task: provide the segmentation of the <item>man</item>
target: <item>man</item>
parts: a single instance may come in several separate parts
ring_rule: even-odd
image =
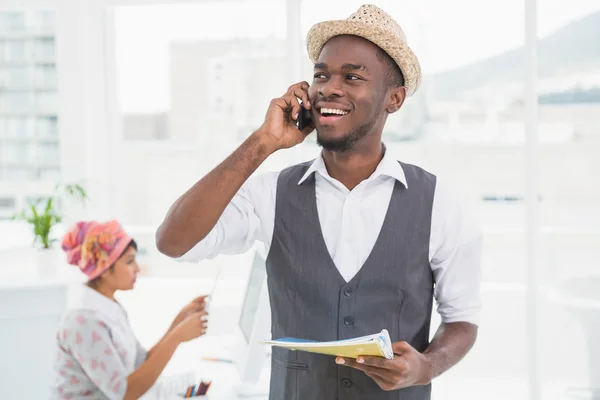
[[[394,360],[365,356],[354,360],[273,348],[270,398],[312,400],[383,399],[429,400],[432,380],[454,365],[470,350],[476,340],[479,293],[481,235],[446,187],[437,183],[435,176],[418,167],[394,161],[381,141],[387,115],[398,111],[406,98],[420,86],[420,67],[398,24],[381,9],[367,4],[346,20],[325,22],[315,25],[308,34],[308,52],[315,65],[313,84],[302,82],[291,86],[283,96],[271,101],[263,125],[223,162],[176,200],[157,232],[157,247],[166,255],[188,261],[246,251],[258,239],[268,248],[267,271],[274,338],[292,336],[318,340],[337,340],[374,333],[386,327],[394,343]],[[315,127],[323,152],[314,162],[299,164],[278,172],[249,177],[271,153],[300,144]],[[295,124],[301,106],[298,99],[310,110],[315,124],[300,131]],[[434,296],[443,322],[430,344],[429,339],[431,313]]]

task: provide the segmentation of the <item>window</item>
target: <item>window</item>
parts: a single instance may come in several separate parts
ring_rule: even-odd
[[[0,110],[5,110],[9,112],[20,113],[26,113],[32,108],[33,104],[33,98],[32,94],[25,92],[0,92]]]
[[[36,86],[40,88],[56,88],[57,82],[57,75],[56,66],[53,64],[39,64],[34,67],[34,81]]]
[[[33,44],[34,44],[34,56],[36,61],[46,62],[50,61],[50,62],[54,60],[55,54],[55,44],[53,38],[43,38],[41,39],[36,39]]]
[[[43,167],[45,168],[40,168],[38,172],[38,178],[43,181],[45,181],[56,182],[60,180],[60,169],[58,168],[49,168]]]
[[[20,181],[31,180],[35,178],[32,167],[18,167],[10,166],[5,168],[5,172],[4,176],[6,180],[11,181]]]
[[[3,77],[4,79],[0,78],[3,87],[16,88],[26,88],[29,83],[29,71],[28,67],[24,66],[6,66],[0,69],[0,77]]]
[[[1,197],[0,200],[0,208],[5,208],[12,209],[14,208],[16,204],[16,200],[15,198],[5,197]]]
[[[25,28],[25,14],[22,12],[0,12],[0,34],[9,33],[19,33],[24,32]]]
[[[7,119],[7,132],[8,136],[13,137],[19,137],[21,138],[33,135],[35,129],[34,122],[32,119],[25,117],[12,117]]]
[[[14,63],[24,63],[27,59],[27,41],[24,39],[9,39],[2,42],[0,42],[3,46],[2,45],[3,60],[7,62]]]
[[[57,116],[50,116],[48,117],[41,117],[37,119],[37,135],[40,137],[57,137],[58,134],[57,129]]]
[[[246,126],[246,113],[256,107],[256,113],[250,112],[253,116],[264,113],[263,107],[273,95],[281,90],[281,84],[273,91],[267,92],[267,97],[261,97],[265,91],[252,95],[244,88],[234,97],[231,91],[235,81],[242,79],[244,61],[253,54],[275,49],[281,52],[284,48],[282,33],[285,34],[285,1],[205,1],[189,4],[182,4],[117,7],[115,22],[116,28],[114,45],[116,54],[117,93],[120,107],[118,111],[124,126],[133,131],[123,132],[123,137],[139,139],[145,135],[149,138],[158,137],[180,141],[193,141],[223,122]],[[145,115],[149,121],[163,114],[167,116],[166,133],[158,135],[147,129],[142,122],[132,123],[136,115]],[[233,127],[229,135],[218,141],[223,144],[236,138]],[[275,83],[279,82],[280,74],[274,74]],[[135,32],[130,29],[131,23],[137,26]],[[175,25],[164,21],[178,21]],[[256,9],[266,10],[257,14]],[[264,86],[271,86],[265,79]],[[252,13],[253,19],[246,19]],[[222,117],[216,118],[216,112]],[[223,21],[215,24],[215,20]],[[233,74],[228,73],[233,68]]]
[[[55,29],[55,19],[53,11],[42,10],[37,12],[34,14],[33,23],[32,29],[34,29],[41,33],[54,33]]]
[[[32,161],[30,157],[30,154],[28,142],[24,141],[14,142],[16,141],[6,142],[4,150],[7,162],[10,164],[14,164],[25,165]]]
[[[55,60],[55,11],[25,7],[25,11],[16,11],[0,12],[0,148],[2,152],[0,159],[0,187],[3,180],[38,180],[37,162],[43,162],[35,155],[40,152],[44,161],[50,162],[53,169],[58,165],[58,141],[49,147],[42,142],[38,143],[35,138],[58,138],[58,120],[57,72]],[[46,175],[57,173],[54,169]]]
[[[59,151],[58,142],[54,141],[40,141],[39,143],[37,157],[39,164],[46,165],[52,165],[50,166],[58,165],[59,161]]]
[[[39,91],[36,96],[36,108],[40,113],[45,114],[51,114],[56,113],[58,101],[57,100],[57,93],[53,91]]]

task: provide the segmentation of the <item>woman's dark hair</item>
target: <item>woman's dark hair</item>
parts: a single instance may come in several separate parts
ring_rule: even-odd
[[[104,273],[88,282],[86,284],[92,288],[97,288],[97,287],[99,283],[100,279],[105,272],[114,270],[114,262]],[[137,251],[138,250],[138,246],[136,242],[132,239],[130,242],[117,259],[117,260],[132,247]]]

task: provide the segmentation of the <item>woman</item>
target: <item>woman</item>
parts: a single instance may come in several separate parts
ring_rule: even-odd
[[[125,232],[117,221],[102,223],[92,221],[76,223],[63,237],[62,248],[67,254],[68,262],[79,267],[87,277],[79,304],[67,312],[63,318],[57,335],[58,353],[55,363],[57,382],[53,390],[53,399],[137,399],[152,387],[180,343],[196,338],[204,334],[207,326],[204,296],[198,298],[183,308],[165,334],[152,349],[146,351],[137,340],[129,324],[126,312],[114,298],[116,291],[133,289],[139,269],[136,260],[137,243]]]

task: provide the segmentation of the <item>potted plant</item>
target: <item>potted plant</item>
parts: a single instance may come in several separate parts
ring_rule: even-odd
[[[33,245],[38,248],[37,257],[38,268],[47,269],[55,268],[58,257],[57,251],[53,248],[53,244],[57,239],[52,236],[52,231],[55,226],[63,221],[64,216],[61,209],[60,198],[69,198],[80,202],[84,205],[85,201],[89,199],[86,191],[80,184],[70,184],[62,185],[58,184],[55,188],[54,192],[51,196],[33,201],[27,203],[20,213],[16,214],[12,219],[24,221],[30,224],[33,229],[33,234],[34,238]]]

